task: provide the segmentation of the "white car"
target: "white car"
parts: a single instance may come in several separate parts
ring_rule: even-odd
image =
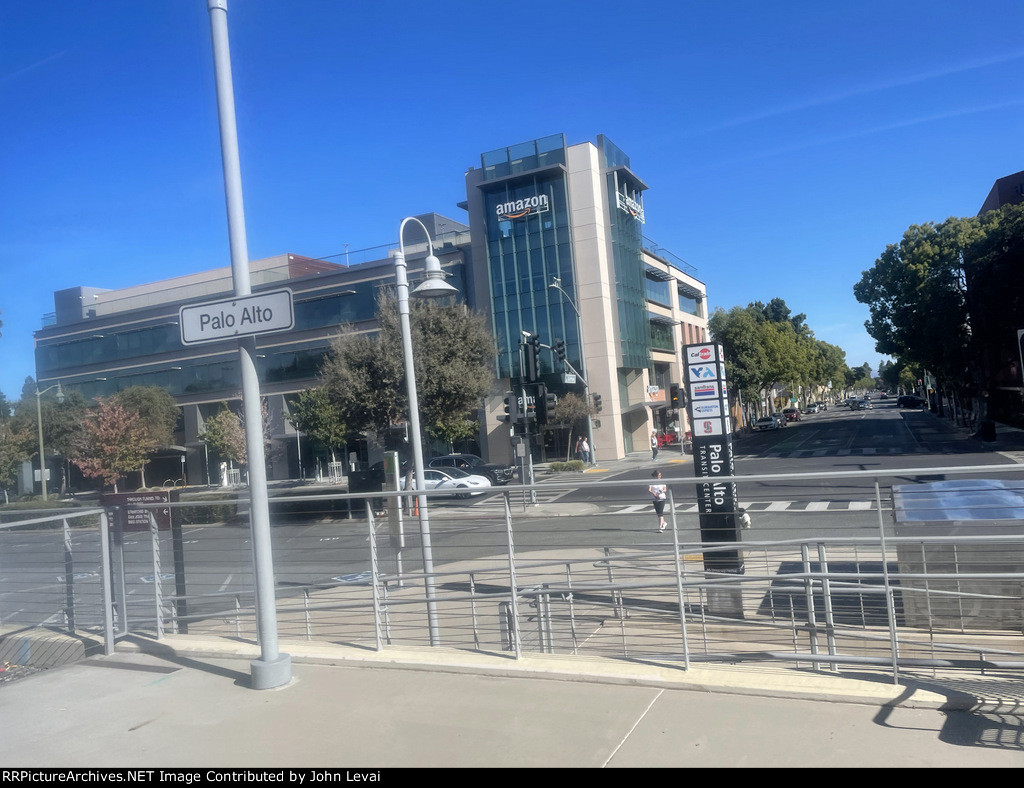
[[[482,494],[492,487],[490,479],[486,477],[467,473],[457,468],[446,468],[442,470],[430,468],[424,470],[425,487],[428,490],[439,490],[450,491],[451,495],[464,499],[474,495]],[[403,490],[406,485],[406,478],[402,477],[400,481]]]
[[[760,418],[754,423],[753,428],[755,431],[774,430],[779,429],[779,422],[774,416],[765,416]]]

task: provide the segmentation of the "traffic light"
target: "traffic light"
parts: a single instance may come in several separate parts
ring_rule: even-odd
[[[539,361],[540,339],[538,334],[533,333],[526,336],[524,347],[524,358],[525,364],[524,375],[526,383],[535,383],[539,378]]]
[[[557,339],[552,346],[559,361],[564,363],[566,359],[566,348],[565,341],[561,339]]]
[[[547,392],[546,387],[539,384],[535,402],[536,419],[538,424],[547,424],[550,419],[554,417],[554,411],[558,402],[558,398],[556,394]]]
[[[538,384],[534,402],[534,407],[535,417],[537,424],[546,424],[548,415],[547,410],[546,387]]]
[[[513,392],[507,392],[504,401],[504,407],[505,415],[501,417],[503,421],[515,423],[519,420],[518,405],[518,399]]]
[[[680,393],[680,386],[674,383],[670,385],[670,407],[674,409],[680,408],[682,404]]]
[[[595,412],[600,413],[602,410],[601,394],[593,394],[593,404]]]

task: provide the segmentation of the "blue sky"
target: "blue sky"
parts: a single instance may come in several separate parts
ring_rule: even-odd
[[[432,211],[463,220],[464,172],[487,150],[563,131],[571,145],[604,134],[630,156],[633,168],[651,187],[645,195],[646,236],[698,268],[713,309],[780,297],[823,339],[845,348],[851,366],[880,359],[862,325],[869,314],[851,293],[862,272],[912,224],[976,214],[995,179],[1024,169],[1020,128],[1024,128],[1024,5],[1012,0],[875,2],[582,2],[519,0],[515,3],[306,0],[229,0],[229,23],[249,254],[253,260],[285,252],[324,257],[395,241],[402,217]],[[0,0],[0,320],[0,391],[17,400],[26,376],[33,375],[32,333],[53,308],[52,291],[78,285],[117,288],[229,265],[209,21],[206,0],[53,0],[44,4]]]

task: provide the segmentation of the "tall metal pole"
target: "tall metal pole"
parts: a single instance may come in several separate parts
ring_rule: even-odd
[[[412,447],[416,486],[429,634],[431,646],[438,646],[440,642],[435,595],[435,588],[427,497],[424,493],[425,487],[424,465],[419,418],[419,411],[411,333],[407,268],[401,235],[406,219],[401,226],[399,238],[399,248],[395,253],[397,296],[409,406],[409,440]],[[428,247],[430,242],[428,234]]]
[[[588,440],[590,448],[590,458],[592,463],[596,461],[596,450],[593,433],[593,419],[589,412],[591,407],[589,387],[589,376],[587,371],[582,326],[582,319],[580,311],[565,290],[561,287],[560,278],[554,276],[550,288],[555,288],[565,296],[566,300],[573,309],[577,316],[578,335],[580,347],[580,353],[581,373],[583,378],[585,399],[588,406],[587,426],[588,430]]]
[[[242,393],[249,472],[250,502],[259,637],[261,657],[250,662],[253,689],[269,689],[287,684],[291,679],[291,656],[279,652],[264,444],[259,384],[256,366],[256,339],[251,336],[239,340],[239,356],[242,380]],[[208,0],[214,56],[221,146],[226,196],[230,251],[234,293],[239,298],[251,293],[233,93],[227,26],[227,0]]]
[[[39,442],[40,468],[41,492],[43,501],[47,501],[47,493],[46,476],[45,459],[43,443],[43,435],[41,411],[41,393],[37,386],[36,390],[37,410],[38,438]]]

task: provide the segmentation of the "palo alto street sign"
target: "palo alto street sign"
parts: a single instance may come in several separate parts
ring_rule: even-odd
[[[191,345],[228,339],[291,330],[295,324],[291,289],[283,289],[245,296],[230,298],[204,304],[183,306],[178,310],[182,344]]]

